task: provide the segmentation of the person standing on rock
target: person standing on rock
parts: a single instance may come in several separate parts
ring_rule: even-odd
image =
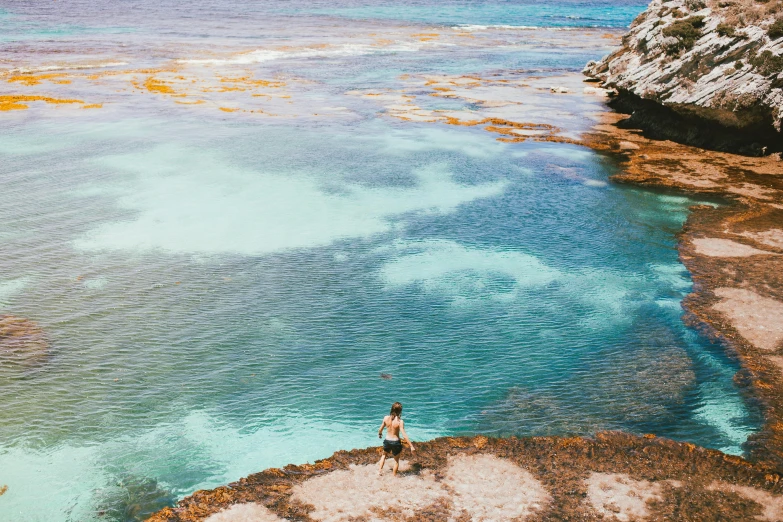
[[[392,406],[389,415],[385,416],[378,431],[378,437],[383,438],[383,429],[387,430],[386,437],[383,443],[383,452],[379,464],[379,474],[381,474],[387,457],[392,456],[394,460],[393,474],[396,476],[399,466],[399,457],[403,447],[400,435],[406,440],[410,446],[411,451],[415,452],[414,446],[404,429],[404,422],[401,418],[402,408],[402,404],[396,401]]]

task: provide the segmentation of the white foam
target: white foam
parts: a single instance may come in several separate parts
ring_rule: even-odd
[[[516,25],[495,24],[489,25],[467,24],[454,26],[451,28],[456,31],[473,32],[491,30],[535,30],[558,31],[564,31],[583,30],[582,28],[570,27],[544,27],[538,26]]]
[[[7,70],[8,73],[17,73],[26,74],[40,72],[45,72],[65,70],[80,70],[87,69],[108,68],[128,65],[128,62],[110,62],[106,63],[85,64],[71,65],[54,65],[35,67],[30,68],[24,67],[15,68]]]
[[[500,194],[506,186],[505,182],[465,185],[454,182],[445,165],[435,164],[413,171],[417,181],[415,186],[368,187],[363,185],[339,184],[339,174],[328,173],[323,177],[340,190],[326,190],[319,178],[301,173],[274,173],[241,169],[218,155],[192,150],[161,147],[148,153],[113,157],[102,162],[107,166],[133,175],[129,183],[117,183],[103,188],[108,195],[122,194],[118,201],[120,206],[137,212],[137,217],[131,221],[106,223],[74,242],[77,248],[87,250],[124,250],[135,251],[156,250],[181,253],[258,255],[290,249],[324,246],[341,239],[367,237],[390,230],[395,217],[411,212],[444,214],[451,212],[463,203]]]
[[[219,59],[215,58],[201,59],[182,59],[176,61],[179,63],[201,65],[221,65],[225,64],[238,65],[258,64],[270,61],[285,59],[324,58],[355,56],[383,53],[406,52],[416,52],[425,47],[442,46],[448,44],[432,41],[415,41],[409,42],[397,41],[392,44],[381,47],[376,45],[357,43],[335,45],[323,48],[312,48],[304,47],[300,49],[283,51],[268,49],[260,49],[236,55],[230,58]]]

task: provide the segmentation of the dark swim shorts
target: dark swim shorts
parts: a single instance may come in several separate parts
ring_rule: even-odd
[[[391,453],[395,456],[399,455],[403,448],[401,441],[399,440],[394,441],[390,440],[384,440],[383,445],[384,452]]]

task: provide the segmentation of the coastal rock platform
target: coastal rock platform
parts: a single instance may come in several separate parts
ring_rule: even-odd
[[[237,522],[242,521],[355,521],[386,520],[406,521],[591,520],[783,520],[783,481],[778,473],[738,457],[649,435],[638,436],[606,431],[591,438],[536,437],[530,438],[445,437],[418,444],[415,454],[405,449],[400,475],[393,478],[388,462],[383,476],[376,471],[380,448],[341,451],[317,463],[267,470],[210,491],[199,491],[179,502],[178,507],[167,508],[150,517],[150,522],[181,521]]]
[[[631,123],[645,130],[649,137],[669,139],[711,149],[757,155],[783,150],[781,127],[783,115],[783,8],[780,2],[743,2],[708,0],[654,0],[634,22],[617,50],[598,62],[589,62],[584,71],[586,75],[619,92],[610,104],[614,109],[631,114]]]

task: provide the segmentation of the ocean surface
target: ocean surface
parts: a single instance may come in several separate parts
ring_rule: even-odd
[[[693,285],[676,252],[676,236],[696,199],[612,184],[613,160],[565,140],[505,140],[481,127],[430,121],[425,114],[467,113],[491,106],[496,90],[485,89],[483,101],[426,90],[436,76],[455,83],[575,81],[586,61],[606,55],[644,4],[638,1],[278,1],[78,1],[36,2],[0,0],[0,109],[0,196],[0,314],[30,319],[43,331],[47,349],[24,365],[0,352],[0,488],[0,521],[136,520],[198,489],[211,488],[266,468],[327,457],[335,451],[377,444],[376,429],[392,402],[401,400],[412,439],[475,433],[502,435],[592,434],[609,428],[667,436],[738,454],[761,420],[731,380],[738,368],[718,345],[683,324],[681,302]],[[547,87],[513,105],[573,135],[586,130],[603,103],[576,96],[554,98]]]

